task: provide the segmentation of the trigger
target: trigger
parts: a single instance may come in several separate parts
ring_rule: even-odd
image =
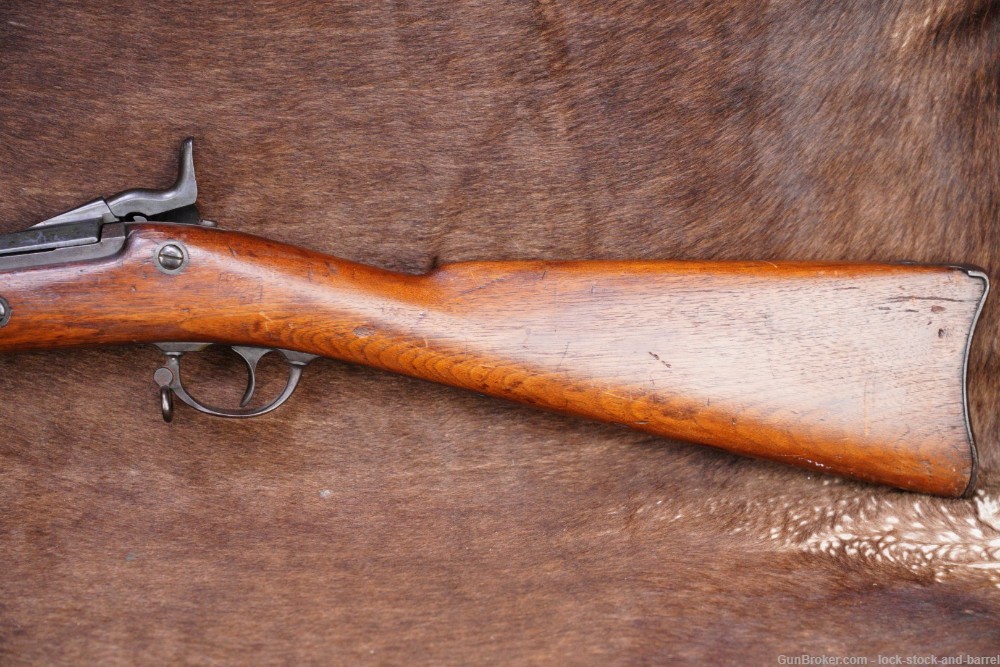
[[[246,407],[252,399],[256,388],[256,367],[261,358],[267,354],[273,351],[272,349],[243,346],[232,346],[231,349],[241,357],[245,363],[248,371],[247,386],[240,403],[241,408]]]
[[[252,399],[256,388],[255,374],[252,370],[248,374],[247,386],[244,394],[240,402],[240,407],[246,407]]]

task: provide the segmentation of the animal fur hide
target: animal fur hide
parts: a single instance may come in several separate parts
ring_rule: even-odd
[[[161,423],[152,375],[160,360],[155,349],[123,348],[23,354],[0,359],[0,662],[7,664],[683,663],[774,664],[786,656],[996,655],[1000,650],[1000,476],[997,307],[989,301],[972,351],[969,392],[982,466],[977,493],[969,499],[945,500],[835,479],[532,409],[328,360],[312,364],[293,400],[267,417],[233,424],[180,409],[173,425]],[[186,2],[10,0],[0,4],[0,232],[14,231],[98,195],[171,182],[179,139],[195,136],[202,212],[222,225],[390,269],[418,273],[442,263],[476,259],[689,258],[912,260],[979,264],[996,279],[1000,191],[1000,4],[994,1],[645,3],[636,1]],[[194,370],[202,393],[227,392],[240,368],[223,356],[207,355]]]

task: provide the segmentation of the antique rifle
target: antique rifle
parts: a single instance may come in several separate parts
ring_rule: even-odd
[[[0,352],[113,344],[152,343],[166,354],[166,364],[155,372],[164,420],[173,418],[175,397],[204,414],[245,418],[268,413],[290,398],[306,364],[318,356],[353,362],[669,437],[920,492],[956,497],[973,489],[977,456],[968,416],[964,379],[972,334],[988,290],[987,276],[977,268],[950,265],[745,261],[477,261],[442,266],[422,276],[395,273],[238,232],[222,230],[199,216],[191,139],[183,143],[178,181],[166,191],[130,190],[90,202],[23,231],[0,236]],[[249,382],[239,408],[207,406],[188,393],[181,380],[181,357],[211,345],[231,346],[247,363]],[[268,352],[278,352],[288,363],[287,386],[274,400],[252,408],[257,362]]]

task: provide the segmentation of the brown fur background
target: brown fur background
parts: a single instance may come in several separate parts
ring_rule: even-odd
[[[160,355],[145,347],[28,354],[0,359],[0,663],[9,664],[285,663],[776,663],[779,654],[997,654],[1000,643],[1000,475],[997,308],[991,300],[981,321],[970,368],[970,401],[983,464],[978,496],[948,501],[833,479],[597,424],[556,416],[447,388],[329,361],[315,362],[288,406],[262,419],[233,423],[181,410],[172,426],[161,422],[152,377]],[[396,270],[422,272],[437,264],[471,259],[678,258],[912,259],[980,264],[996,279],[1000,173],[1000,3],[983,1],[699,3],[596,1],[150,3],[8,1],[0,5],[0,232],[14,231],[86,200],[130,187],[169,185],[180,139],[194,135],[202,212],[223,225]],[[199,366],[209,391],[236,381],[237,365],[212,356]]]

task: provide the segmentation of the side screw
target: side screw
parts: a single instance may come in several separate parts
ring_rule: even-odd
[[[11,309],[7,301],[0,296],[0,327],[4,326],[9,322],[11,314]]]
[[[168,242],[158,246],[155,257],[157,268],[166,273],[171,274],[178,273],[184,266],[187,260],[187,253],[183,245],[176,242]]]

